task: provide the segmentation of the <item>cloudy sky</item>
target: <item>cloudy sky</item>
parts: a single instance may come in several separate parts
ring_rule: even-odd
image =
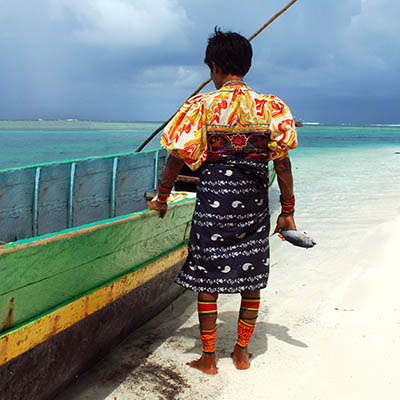
[[[158,121],[168,118],[196,87],[209,76],[208,68],[203,64],[204,52],[208,36],[216,25],[249,36],[290,0],[232,0],[228,1],[188,0],[0,0],[0,119],[43,119],[72,118],[97,120]],[[295,5],[252,42],[254,51],[253,66],[245,81],[258,91],[277,95],[288,103],[296,117],[309,121],[357,123],[399,123],[400,85],[399,75],[400,65],[400,2],[395,0],[299,0]]]

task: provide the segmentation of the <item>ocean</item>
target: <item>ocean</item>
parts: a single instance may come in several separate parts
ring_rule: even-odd
[[[68,160],[121,153],[133,152],[154,130],[160,126],[162,122],[104,122],[71,120],[53,121],[41,121],[0,121],[0,169],[12,168],[41,163]],[[317,158],[326,155],[341,157],[345,154],[372,151],[377,157],[379,152],[391,148],[400,152],[400,125],[351,126],[345,125],[306,125],[298,129],[299,141],[299,148],[289,153],[295,157]],[[149,143],[145,149],[153,149],[159,147],[160,134]]]
[[[347,221],[346,229],[351,231],[351,224],[356,220],[356,225],[374,223],[400,213],[400,125],[372,125],[366,126],[306,124],[298,129],[299,147],[290,152],[294,180],[297,208],[301,210],[296,217],[301,228],[319,212],[317,230]],[[73,160],[90,157],[133,152],[162,123],[158,122],[102,122],[70,120],[66,121],[0,121],[0,170],[57,161]],[[279,210],[279,191],[276,184],[270,191],[272,219]],[[149,144],[145,149],[159,148],[160,133]],[[340,229],[333,229],[339,235]]]
[[[0,169],[12,168],[43,163],[76,159],[120,153],[134,152],[137,147],[162,123],[154,122],[107,122],[65,120],[61,121],[0,121]],[[159,147],[159,136],[150,142],[146,149],[153,149]]]

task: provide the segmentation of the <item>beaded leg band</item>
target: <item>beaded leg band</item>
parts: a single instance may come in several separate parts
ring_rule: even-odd
[[[204,301],[198,300],[198,309],[199,317],[206,315],[216,315],[217,313],[217,305],[216,301]]]
[[[258,312],[260,305],[260,297],[256,298],[250,298],[242,297],[240,308],[240,313],[242,314],[246,312],[251,312],[255,313],[254,319],[257,318]]]
[[[217,305],[216,301],[202,301],[198,300],[198,309],[200,324],[200,337],[202,341],[203,345],[203,353],[214,353],[217,333],[216,323],[217,313]],[[211,329],[203,329],[204,325],[212,325]]]
[[[247,348],[254,331],[255,327],[255,323],[251,324],[246,322],[241,319],[239,319],[238,324],[238,338],[236,343],[239,347],[243,348]]]
[[[210,330],[200,330],[200,337],[202,341],[203,345],[203,353],[211,354],[215,352],[215,346],[217,334],[217,328],[215,327],[214,329]]]
[[[247,348],[247,347],[255,329],[256,321],[260,304],[260,297],[256,298],[242,297],[240,309],[240,315],[238,323],[238,338],[236,343],[239,347],[243,348]]]

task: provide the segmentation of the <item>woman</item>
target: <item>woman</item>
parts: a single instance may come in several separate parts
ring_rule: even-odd
[[[273,160],[281,193],[282,212],[279,216],[274,233],[284,230],[295,230],[293,185],[288,150],[297,147],[295,124],[289,109],[282,101],[274,96],[256,93],[242,81],[251,66],[252,50],[249,41],[237,33],[224,33],[216,29],[214,35],[209,38],[205,60],[217,91],[194,96],[184,104],[163,132],[161,144],[172,152],[163,173],[156,201],[150,202],[148,207],[161,212],[163,218],[167,210],[167,199],[176,178],[185,162],[193,171],[201,166],[200,178],[197,188],[197,199],[188,248],[189,254],[185,264],[177,279],[177,283],[198,293],[198,307],[203,354],[201,358],[187,364],[208,374],[217,374],[215,354],[217,303],[218,293],[240,293],[242,297],[238,323],[238,339],[233,349],[232,358],[237,369],[247,369],[250,365],[250,357],[247,347],[254,330],[260,302],[260,289],[266,288],[269,272],[269,258],[268,161]]]

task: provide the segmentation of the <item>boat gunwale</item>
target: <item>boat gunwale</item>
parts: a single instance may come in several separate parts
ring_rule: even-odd
[[[60,304],[35,317],[28,320],[6,331],[0,333],[0,349],[5,350],[9,346],[10,338],[13,338],[19,348],[18,342],[29,342],[21,345],[26,348],[22,351],[18,349],[10,355],[6,351],[2,359],[0,351],[0,367],[6,363],[68,328],[119,299],[151,279],[164,269],[165,263],[171,260],[175,262],[187,255],[187,245],[183,243],[154,258],[136,266],[122,275],[109,280],[98,286],[84,292],[75,297]],[[29,341],[27,332],[34,331],[35,327],[40,325],[45,320],[47,320],[45,332],[39,330],[39,341],[36,334]],[[57,320],[57,316],[66,315],[67,321],[64,321],[64,326],[60,325],[55,328],[49,321]],[[94,302],[88,310],[80,304],[93,298]],[[148,274],[143,280],[135,279],[136,273]],[[72,310],[77,307],[84,313],[69,313],[68,310]],[[119,284],[120,290],[115,289]],[[107,292],[111,290],[111,297]],[[130,278],[130,284],[126,283]]]
[[[69,164],[75,162],[80,162],[93,160],[104,159],[134,155],[146,154],[154,152],[159,152],[165,150],[160,147],[159,148],[141,151],[142,152],[137,152],[117,153],[109,155],[92,156],[90,157],[73,159],[60,161],[54,161],[36,164],[27,165],[27,166],[16,167],[12,168],[0,169],[0,173],[12,171],[22,170],[41,167],[64,164]]]
[[[69,228],[55,232],[30,238],[18,240],[14,242],[10,242],[0,246],[0,257],[4,254],[11,253],[24,248],[33,247],[65,239],[83,235],[103,228],[109,226],[122,224],[127,222],[144,218],[146,215],[150,216],[158,213],[158,211],[146,209],[121,216],[101,220],[71,228]],[[185,203],[190,204],[195,203],[195,198],[186,198],[177,201],[169,205],[168,208],[172,209]]]

